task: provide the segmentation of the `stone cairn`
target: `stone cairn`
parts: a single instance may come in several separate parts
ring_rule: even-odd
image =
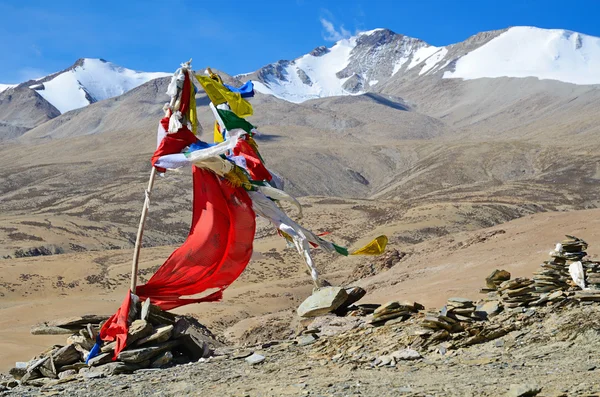
[[[100,346],[100,353],[86,363],[89,354],[96,342],[99,330],[109,316],[88,315],[61,320],[57,320],[34,326],[31,330],[32,334],[39,335],[70,334],[64,346],[57,345],[53,346],[27,362],[18,362],[15,368],[10,370],[10,374],[21,383],[36,386],[43,386],[47,384],[66,382],[77,377],[94,378],[137,371],[149,368],[162,368],[210,357],[213,348],[221,345],[210,331],[193,318],[188,316],[178,316],[164,311],[147,301],[142,304],[136,301],[129,314],[130,325],[125,349],[113,360],[116,342],[104,343]]]
[[[420,355],[417,351],[434,350],[444,354],[452,350],[494,340],[520,328],[527,322],[535,322],[537,310],[534,306],[557,307],[600,300],[600,262],[585,260],[587,243],[575,237],[568,236],[551,254],[551,259],[543,263],[532,279],[523,277],[511,279],[511,274],[505,270],[495,269],[485,280],[486,286],[480,290],[488,296],[477,302],[462,297],[450,297],[440,310],[425,310],[423,306],[415,302],[390,301],[383,305],[371,304],[355,304],[366,292],[358,287],[348,288],[328,287],[319,291],[304,302],[298,310],[300,316],[311,318],[299,335],[298,343],[302,345],[315,344],[315,350],[320,354],[332,354],[331,359],[337,363],[362,363],[373,366],[393,366],[401,360],[419,359]],[[390,329],[398,335],[395,343],[384,349],[379,348],[379,354],[366,353],[366,340],[370,338],[377,339],[373,330],[379,328]],[[581,290],[572,280],[568,266],[581,260],[587,286],[598,289]],[[319,335],[329,337],[337,334],[340,341],[347,340],[356,345],[348,348],[319,339]],[[360,335],[357,340],[365,343],[357,343],[356,335]],[[398,349],[402,344],[406,349]]]

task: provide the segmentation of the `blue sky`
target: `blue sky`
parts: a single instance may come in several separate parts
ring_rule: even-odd
[[[192,57],[196,68],[210,66],[234,74],[252,71],[266,64],[282,59],[292,59],[320,45],[331,45],[335,40],[362,30],[386,27],[396,32],[422,39],[433,45],[445,45],[461,41],[478,32],[518,25],[531,25],[546,28],[562,28],[600,37],[600,0],[565,1],[545,0],[455,0],[451,1],[379,0],[230,0],[213,1],[122,1],[0,0],[0,83],[16,83],[64,69],[81,57],[103,58],[125,67],[146,71],[173,71],[183,61]]]

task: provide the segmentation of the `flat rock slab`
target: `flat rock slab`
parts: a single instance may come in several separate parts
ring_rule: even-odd
[[[165,343],[154,346],[152,346],[130,350],[125,350],[119,353],[118,360],[127,363],[139,363],[150,359],[157,356],[162,353],[166,351],[171,349],[176,346],[179,345],[179,341],[170,341]]]
[[[531,397],[535,396],[541,392],[542,388],[535,385],[529,385],[517,384],[519,385],[511,384],[509,391],[504,395],[507,397]]]
[[[319,289],[304,301],[297,310],[297,314],[302,317],[316,317],[334,311],[344,303],[348,297],[348,295],[345,289],[340,287],[324,287]]]
[[[89,323],[94,324],[98,324],[106,320],[111,316],[107,315],[84,315],[82,316],[78,316],[60,319],[49,321],[44,323],[43,325],[65,328],[84,328]]]
[[[153,333],[153,329],[152,325],[148,322],[144,320],[135,320],[129,328],[127,338],[126,346],[131,346],[139,340],[147,337]]]
[[[55,326],[51,326],[42,324],[34,325],[30,330],[31,334],[36,335],[52,335],[71,334],[74,332],[73,329],[59,327]]]
[[[112,361],[112,358],[113,354],[108,352],[106,353],[102,353],[89,360],[88,363],[89,366],[96,366],[108,363]]]
[[[151,334],[137,341],[137,346],[150,343],[161,343],[165,342],[170,339],[172,335],[174,327],[173,325],[164,326],[155,328]]]
[[[403,349],[405,350],[400,350],[392,353],[391,355],[394,359],[398,361],[403,360],[414,360],[419,359],[422,357],[420,353],[414,350],[410,349]]]
[[[297,340],[297,342],[299,346],[306,346],[315,343],[318,339],[318,337],[314,334],[307,334],[300,336]]]
[[[265,360],[265,357],[259,354],[255,353],[253,353],[253,354],[246,358],[245,361],[252,365],[255,365],[261,363]]]
[[[340,317],[333,315],[318,317],[308,325],[308,330],[320,333],[321,336],[333,336],[353,329],[359,326],[359,325],[365,321],[359,317]],[[312,332],[306,332],[307,334]]]

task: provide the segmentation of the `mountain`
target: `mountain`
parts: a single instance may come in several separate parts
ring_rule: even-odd
[[[102,59],[79,59],[72,67],[60,72],[35,81],[29,88],[34,90],[62,113],[77,109],[99,101],[121,95],[134,88],[153,79],[169,76],[169,73],[156,73],[140,72],[118,66]]]
[[[507,29],[480,33],[462,42],[442,47],[433,46],[421,40],[395,33],[387,29],[376,29],[339,41],[330,48],[318,47],[310,53],[290,61],[284,60],[268,65],[253,73],[243,76],[258,80],[257,90],[292,102],[299,103],[310,99],[343,95],[354,95],[367,92],[381,92],[386,84],[408,80],[413,81],[429,77],[440,79],[472,79],[510,77],[518,78],[531,77],[581,85],[600,84],[600,38],[564,30],[553,30],[530,27],[514,27]]]
[[[0,84],[0,92],[2,92],[8,89],[9,88],[15,87],[17,85],[5,84]]]
[[[125,68],[119,66],[101,59],[90,59],[86,58],[77,60],[71,67],[64,70],[36,80],[31,80],[14,86],[0,85],[0,141],[16,137],[33,128],[64,113],[107,99],[119,96],[151,80],[171,75],[167,73],[155,72],[157,73],[140,72]]]

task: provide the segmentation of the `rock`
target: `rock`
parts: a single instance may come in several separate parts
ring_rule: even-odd
[[[353,329],[359,326],[364,321],[358,317],[340,317],[333,315],[329,315],[316,318],[308,325],[308,331],[318,331],[321,336],[333,336]],[[310,333],[316,333],[314,332],[305,332],[305,334]]]
[[[502,311],[502,307],[499,301],[489,301],[477,306],[476,310],[474,313],[475,316],[479,318],[486,319],[490,318],[496,315]]]
[[[7,383],[2,382],[6,387],[11,388],[11,389],[16,387],[19,386],[19,382],[18,382],[15,380],[9,380],[5,382]]]
[[[173,314],[162,310],[157,306],[151,304],[148,298],[141,306],[141,319],[149,322],[154,325],[174,325],[176,321],[176,316]]]
[[[95,341],[87,337],[80,335],[72,335],[67,339],[67,343],[75,346],[76,349],[81,352],[84,350],[88,352],[91,350],[95,343]]]
[[[57,372],[53,358],[51,356],[41,365],[40,365],[38,369],[43,376],[48,378],[55,379],[57,378]]]
[[[72,334],[73,330],[68,328],[64,328],[53,326],[51,326],[40,324],[33,326],[30,330],[31,334],[36,335],[53,335],[68,334]]]
[[[53,381],[52,380],[48,378],[37,378],[35,379],[31,379],[26,382],[29,385],[37,387],[41,387],[45,386],[49,383]]]
[[[196,320],[188,317],[182,317],[177,320],[174,327],[172,337],[180,341],[181,345],[179,349],[183,351],[192,361],[196,361],[202,358],[207,358],[211,356],[211,345],[216,346],[214,347],[220,346],[210,331]]]
[[[340,287],[324,287],[319,289],[306,299],[297,310],[297,314],[302,317],[315,317],[335,311],[338,307],[344,303],[348,297],[345,289]]]
[[[402,349],[404,350],[399,350],[392,353],[391,355],[396,361],[405,360],[414,360],[422,358],[421,354],[418,352],[414,350],[410,349]]]
[[[375,315],[379,314],[383,315],[388,313],[400,310],[407,311],[416,311],[413,305],[409,303],[402,304],[397,301],[392,301],[384,304],[378,307],[374,312]]]
[[[35,370],[29,370],[22,376],[21,381],[21,383],[25,384],[30,382],[30,381],[41,377],[41,373],[39,371]]]
[[[541,392],[542,388],[532,385],[526,385],[520,384],[516,385],[511,383],[509,391],[504,395],[507,397],[531,397],[536,395]]]
[[[367,322],[370,324],[377,324],[381,325],[383,323],[387,324],[388,320],[396,319],[397,318],[402,317],[402,321],[403,320],[409,317],[413,314],[412,312],[403,310],[399,310],[399,311],[387,313],[388,314],[377,314],[373,316],[374,317]]]
[[[97,366],[108,363],[112,361],[113,353],[109,352],[105,353],[102,353],[93,358],[88,360],[88,365],[91,366]]]
[[[89,366],[88,365],[82,362],[78,362],[80,363],[76,363],[63,366],[58,368],[59,373],[60,372],[70,370],[74,370],[78,372],[82,368],[86,368]]]
[[[345,301],[344,301],[340,307],[347,307],[357,302],[361,299],[366,295],[366,290],[360,287],[347,287],[345,289],[348,296]]]
[[[167,351],[161,354],[152,361],[150,365],[151,368],[161,368],[166,366],[170,364],[173,360],[173,354],[169,351]]]
[[[309,345],[315,343],[318,339],[318,337],[314,334],[305,334],[296,339],[299,346],[304,346]]]
[[[104,353],[109,352],[113,352],[116,347],[116,341],[112,341],[114,342],[111,342],[102,346],[101,348],[101,352]]]
[[[505,281],[510,280],[511,275],[508,271],[495,269],[487,278],[486,276],[486,286],[490,289],[496,290],[501,283]]]
[[[106,377],[106,374],[102,372],[92,371],[82,374],[85,379],[97,379]]]
[[[121,362],[115,361],[117,362],[113,362],[99,366],[94,368],[94,373],[101,373],[107,376],[121,374],[125,374],[130,373],[143,367],[141,364],[145,364],[143,362],[139,365],[128,363]]]
[[[128,332],[126,346],[133,346],[135,342],[148,336],[153,333],[153,328],[151,324],[144,320],[135,320],[130,326]]]
[[[390,355],[383,355],[378,358],[378,362],[377,366],[379,367],[389,365],[395,365],[395,363],[394,358]]]
[[[77,371],[73,369],[71,369],[69,370],[63,371],[58,374],[58,378],[60,379],[64,379],[70,376],[73,376],[77,374]]]
[[[176,341],[170,341],[159,345],[140,348],[129,350],[125,350],[119,353],[117,359],[125,363],[132,363],[137,364],[147,360],[149,360],[168,350],[170,350],[179,344],[181,342],[174,340]]]
[[[67,328],[76,326],[77,327],[85,327],[88,323],[95,324],[99,324],[109,319],[111,315],[102,315],[88,314],[90,315],[77,316],[66,318],[53,320],[46,323],[49,325]]]
[[[9,374],[15,379],[19,380],[25,375],[27,371],[26,368],[20,368],[14,367],[16,368],[12,368],[9,370]]]
[[[255,353],[253,353],[253,354],[245,359],[246,362],[252,365],[255,365],[261,363],[265,360],[265,357],[259,354]]]
[[[470,307],[474,306],[473,301],[465,298],[456,297],[452,297],[447,300],[447,301],[449,305],[457,308],[459,307],[461,308]]]
[[[248,350],[244,351],[242,351],[237,353],[232,356],[232,359],[236,360],[237,359],[243,359],[252,355],[253,353],[252,351]]]
[[[164,326],[155,328],[151,334],[146,337],[141,339],[136,342],[138,346],[145,344],[152,343],[161,343],[165,342],[171,338],[174,327],[173,325],[168,325]]]

